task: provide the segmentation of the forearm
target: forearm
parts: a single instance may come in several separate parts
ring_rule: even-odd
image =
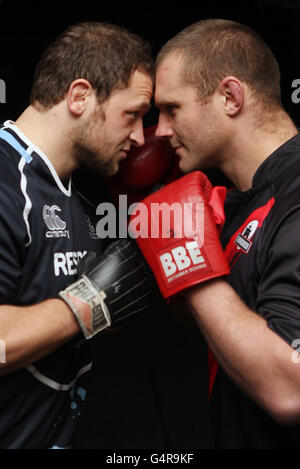
[[[300,369],[292,360],[292,348],[278,336],[268,328],[266,321],[248,308],[239,298],[231,287],[224,280],[215,280],[190,290],[185,296],[188,303],[192,309],[199,326],[218,362],[235,383],[248,395],[264,408],[278,417],[283,413],[288,413],[289,406],[295,410],[295,402],[298,406],[300,387]],[[285,409],[281,407],[283,401]]]
[[[72,312],[65,302],[59,299],[51,299],[32,306],[20,307],[5,305],[0,305],[0,339],[5,342],[6,363],[0,363],[0,375],[5,374],[24,367],[40,359],[53,351],[79,333],[79,326]]]

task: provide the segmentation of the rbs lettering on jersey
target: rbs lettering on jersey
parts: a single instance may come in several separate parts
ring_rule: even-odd
[[[56,277],[62,274],[66,276],[73,275],[77,273],[76,267],[80,259],[83,258],[87,251],[81,252],[73,252],[59,253],[59,252],[54,254],[54,271]]]
[[[170,283],[186,275],[189,275],[201,269],[208,269],[207,261],[205,260],[203,255],[196,240],[194,241],[186,242],[184,246],[177,243],[177,245],[169,251],[167,251],[160,255],[160,262],[168,283]]]

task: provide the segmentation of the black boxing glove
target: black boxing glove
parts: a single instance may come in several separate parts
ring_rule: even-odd
[[[89,339],[102,330],[132,315],[150,310],[153,291],[157,288],[151,272],[140,253],[133,239],[123,239],[114,242],[100,255],[90,255],[80,261],[79,265],[80,279],[69,286],[63,291],[59,292],[59,296],[68,304],[75,316],[81,328],[86,339]]]

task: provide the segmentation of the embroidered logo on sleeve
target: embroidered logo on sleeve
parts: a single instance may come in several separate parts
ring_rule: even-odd
[[[248,254],[253,244],[253,238],[258,228],[261,228],[263,224],[275,202],[275,200],[273,197],[263,206],[258,208],[252,212],[236,232],[234,233],[226,247],[225,251],[225,255],[228,262],[231,268],[242,254]]]

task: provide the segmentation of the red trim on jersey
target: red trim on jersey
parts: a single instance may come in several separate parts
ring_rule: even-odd
[[[213,384],[214,384],[218,368],[218,363],[214,356],[209,348],[208,349],[208,361],[209,381],[209,399],[211,399],[212,390],[213,388]]]
[[[253,211],[241,226],[232,236],[229,241],[224,251],[225,256],[231,268],[232,268],[242,254],[247,255],[247,253],[239,248],[235,241],[239,235],[241,235],[250,223],[256,221],[258,222],[256,229],[261,227],[264,221],[268,215],[275,202],[275,198],[273,196],[265,205]],[[208,359],[209,381],[209,398],[211,398],[212,391],[213,387],[216,377],[218,369],[218,365],[217,361],[210,350],[208,348]]]

